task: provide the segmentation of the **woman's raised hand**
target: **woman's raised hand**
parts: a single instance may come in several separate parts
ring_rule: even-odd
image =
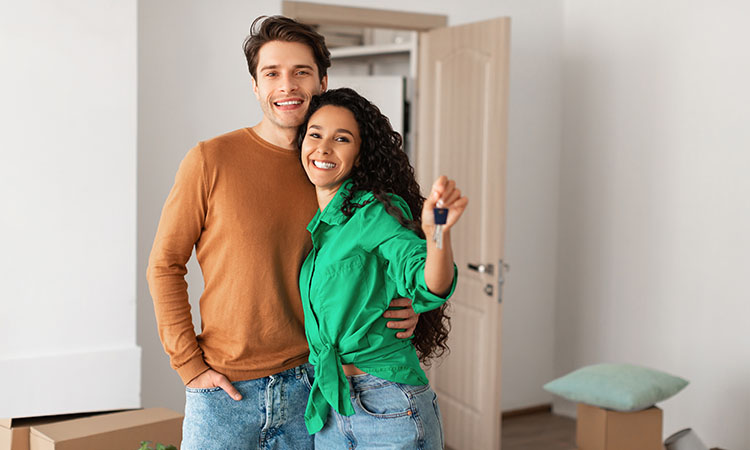
[[[423,230],[428,239],[431,238],[435,225],[433,208],[444,208],[448,209],[448,214],[446,222],[443,226],[443,233],[449,230],[457,221],[463,213],[468,203],[468,198],[461,195],[461,191],[457,188],[454,180],[449,179],[443,175],[438,178],[433,184],[430,193],[423,204],[422,217],[421,216]]]

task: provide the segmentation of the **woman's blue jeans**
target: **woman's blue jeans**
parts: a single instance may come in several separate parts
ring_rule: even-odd
[[[359,450],[374,449],[434,450],[444,448],[442,424],[436,395],[429,385],[416,386],[390,382],[368,374],[348,376],[351,392],[351,401],[355,411],[353,416],[344,416],[331,409],[327,422],[322,430],[315,435],[315,447],[322,450],[337,449],[355,449]]]
[[[239,401],[232,400],[221,388],[203,389],[186,388],[185,418],[183,424],[182,450],[253,450],[257,449],[302,450],[313,449],[313,437],[308,434],[304,421],[304,413],[309,395],[314,368],[307,363],[268,377],[232,383],[244,397]]]

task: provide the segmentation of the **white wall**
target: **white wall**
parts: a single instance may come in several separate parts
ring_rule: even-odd
[[[211,3],[175,0],[158,2],[139,1],[139,116],[138,341],[143,348],[143,406],[163,405],[181,410],[184,400],[180,380],[170,369],[158,339],[151,301],[143,275],[161,208],[180,160],[195,142],[232,129],[257,124],[262,114],[251,92],[241,44],[252,20],[259,15],[281,13],[281,1],[250,2],[225,0]],[[539,0],[439,2],[420,0],[409,2],[409,11],[447,14],[451,26],[498,16],[512,16],[510,123],[508,165],[506,259],[512,266],[505,293],[503,409],[512,409],[551,401],[540,386],[553,377],[553,322],[556,250],[557,196],[560,143],[562,3]],[[200,292],[200,270],[194,264],[188,277],[194,309]],[[378,3],[378,8],[403,9],[403,1],[387,0]],[[326,1],[351,6],[372,7],[371,1]]]
[[[682,393],[663,403],[665,435],[692,426],[709,446],[737,449],[750,449],[750,335],[747,331],[750,304],[747,285],[750,219],[750,56],[748,52],[750,4],[742,1],[707,2],[567,0],[565,6],[564,89],[564,143],[561,168],[560,230],[555,373],[559,375],[586,364],[608,361],[622,361],[646,365],[685,377],[692,382]],[[570,405],[558,401],[556,410],[570,412]]]
[[[136,131],[136,1],[33,1],[5,3],[0,18],[0,125],[3,139],[0,185],[4,200],[0,234],[4,237],[0,262],[3,286],[0,317],[0,418],[139,407],[140,352],[135,340]]]

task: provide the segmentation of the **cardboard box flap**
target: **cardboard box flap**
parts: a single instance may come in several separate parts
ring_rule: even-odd
[[[11,418],[6,418],[0,419],[0,428],[12,429],[18,427],[27,427],[44,424],[57,421],[68,420],[91,416],[97,414],[101,414],[100,412],[96,413],[87,412],[89,413],[79,413],[55,415],[27,417]]]
[[[183,417],[180,413],[164,408],[148,408],[150,409],[128,411],[84,418],[58,423],[54,423],[32,427],[31,433],[36,436],[52,442],[63,442],[88,436],[110,433],[114,431],[142,426],[156,422],[160,422]]]

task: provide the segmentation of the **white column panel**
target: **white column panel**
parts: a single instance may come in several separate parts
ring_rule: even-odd
[[[135,338],[136,137],[136,54],[137,38],[136,1],[37,0],[4,3],[0,21],[0,99],[0,125],[3,139],[0,187],[4,200],[0,233],[4,237],[0,265],[2,284],[0,309],[0,385],[14,387],[0,399],[0,416],[35,415],[132,407],[140,404],[140,360]],[[60,392],[76,393],[74,401],[60,402]],[[33,381],[33,390],[19,388]],[[90,355],[83,366],[80,355]],[[97,378],[110,374],[110,379]]]

